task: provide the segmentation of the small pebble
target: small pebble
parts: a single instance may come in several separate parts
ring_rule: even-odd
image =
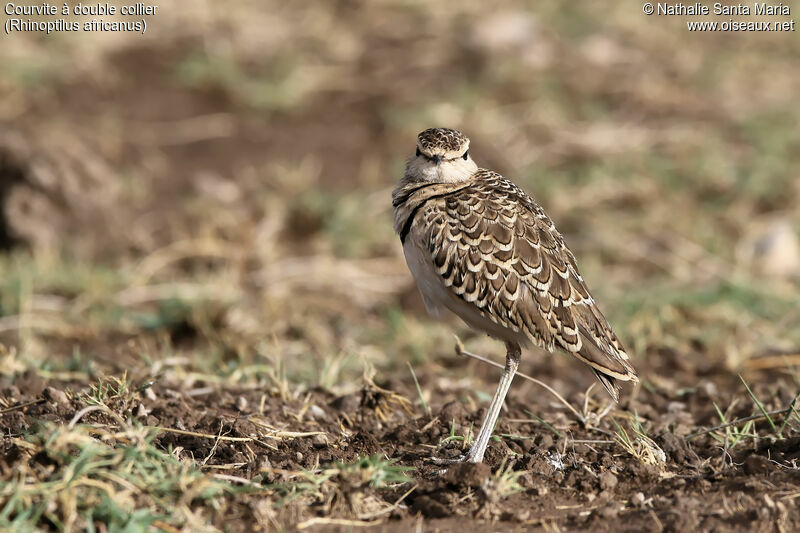
[[[614,492],[610,490],[604,490],[598,495],[598,499],[603,502],[609,502],[613,500],[614,498]]]
[[[327,418],[325,411],[317,405],[311,405],[309,408],[309,412],[313,418],[319,420],[323,420]]]
[[[719,391],[715,383],[709,381],[702,382],[697,388],[704,393],[708,397],[714,397],[718,396]]]
[[[241,412],[242,412],[246,411],[249,405],[249,403],[247,399],[243,396],[239,396],[236,400],[236,408]]]
[[[522,522],[527,521],[530,517],[531,512],[527,509],[519,509],[514,515],[514,517],[517,521]]]
[[[553,436],[548,433],[545,433],[539,437],[538,447],[542,450],[547,450],[551,449],[554,445],[554,441]]]
[[[600,485],[603,490],[610,490],[616,487],[618,483],[617,477],[613,473],[609,471],[604,471],[599,477]]]
[[[312,445],[316,448],[324,448],[328,446],[328,440],[326,435],[322,434],[315,434],[312,440]]]
[[[667,404],[667,411],[671,413],[677,413],[681,412],[686,411],[686,403],[676,401],[672,401]]]
[[[44,398],[48,401],[57,404],[61,406],[69,406],[70,402],[65,392],[50,386],[49,386],[44,389],[43,394]]]

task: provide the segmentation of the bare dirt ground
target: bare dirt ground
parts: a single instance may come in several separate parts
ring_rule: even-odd
[[[0,489],[0,530],[190,531],[315,530],[790,531],[800,530],[800,414],[800,309],[797,304],[800,263],[800,146],[797,139],[800,45],[790,35],[738,34],[687,35],[683,21],[643,17],[637,9],[503,2],[491,11],[476,4],[449,9],[393,1],[304,3],[286,6],[243,3],[224,9],[212,2],[174,2],[143,35],[42,39],[6,36],[0,55]],[[431,458],[453,458],[469,446],[499,377],[499,370],[454,350],[456,332],[468,349],[499,362],[503,346],[452,321],[437,323],[427,318],[391,228],[389,194],[418,131],[435,123],[467,131],[479,164],[507,173],[543,204],[565,235],[597,300],[632,353],[643,383],[614,406],[586,369],[564,354],[525,353],[521,371],[550,386],[516,378],[483,465],[438,466]]]
[[[80,418],[92,435],[103,439],[132,424],[157,429],[151,445],[202,465],[206,472],[221,473],[219,479],[254,483],[250,490],[224,498],[222,506],[185,497],[184,505],[204,509],[206,519],[221,528],[237,531],[296,524],[346,530],[356,525],[401,531],[423,526],[425,530],[453,531],[466,526],[489,531],[521,529],[667,531],[683,530],[736,531],[751,527],[756,531],[795,531],[799,519],[795,504],[800,478],[796,466],[800,453],[800,436],[750,438],[746,445],[731,446],[735,439],[723,430],[691,436],[699,428],[719,425],[718,415],[707,407],[713,400],[735,405],[737,383],[719,375],[699,376],[696,368],[686,368],[676,377],[698,385],[677,394],[668,380],[652,390],[644,389],[610,413],[604,396],[584,403],[578,394],[572,403],[578,416],[536,386],[519,383],[497,428],[498,439],[490,445],[484,465],[458,464],[444,471],[430,459],[452,457],[463,451],[463,433],[479,423],[483,413],[457,400],[464,391],[435,391],[437,401],[427,415],[405,410],[406,400],[394,390],[412,395],[413,383],[366,383],[360,391],[340,397],[316,389],[297,399],[251,387],[210,386],[200,380],[187,390],[178,383],[160,383],[148,389],[151,393],[110,394],[104,403],[113,411],[89,411]],[[35,435],[53,440],[36,453],[7,436],[2,446],[4,469],[21,469],[43,483],[68,462],[61,454],[71,449],[55,427],[66,425],[91,402],[63,391],[81,390],[85,385],[22,375],[14,385],[3,384],[3,397],[31,406],[2,414],[8,435]],[[783,383],[758,392],[789,403],[795,391]],[[744,404],[728,411],[730,419],[751,415],[752,406]],[[634,412],[647,431],[637,435],[625,414]],[[435,373],[418,376],[424,385],[442,380]],[[676,366],[675,359],[664,358],[664,369]],[[445,365],[463,366],[454,355]],[[169,530],[166,518],[153,526]],[[387,458],[395,461],[392,467],[380,465]],[[119,445],[131,444],[117,434]],[[401,465],[409,470],[387,471]],[[45,516],[42,523],[57,527]]]

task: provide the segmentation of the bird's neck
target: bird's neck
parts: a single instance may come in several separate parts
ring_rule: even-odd
[[[424,182],[435,183],[455,183],[468,181],[477,170],[476,164],[470,159],[466,160],[459,158],[437,164],[432,163],[424,158],[416,157],[412,157],[407,163],[404,176],[400,183]]]

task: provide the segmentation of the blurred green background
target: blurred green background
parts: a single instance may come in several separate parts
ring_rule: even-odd
[[[544,206],[567,239],[596,298],[646,376],[662,367],[662,378],[684,386],[659,357],[673,353],[690,374],[738,372],[800,362],[800,308],[798,298],[800,206],[800,43],[795,33],[688,33],[684,17],[645,16],[637,3],[352,1],[280,2],[179,0],[160,7],[145,33],[3,34],[0,49],[0,334],[7,349],[0,357],[0,372],[10,377],[32,366],[48,373],[130,369],[172,357],[193,371],[239,381],[279,370],[297,382],[337,389],[357,386],[364,360],[386,372],[406,363],[435,366],[452,354],[452,330],[466,336],[476,351],[499,353],[501,346],[457,324],[441,326],[427,319],[391,227],[390,193],[420,130],[433,126],[459,128],[471,138],[475,162],[510,176]],[[549,371],[538,357],[526,363],[548,373],[563,391],[574,380],[585,387],[591,376],[569,377],[573,362],[558,357]]]

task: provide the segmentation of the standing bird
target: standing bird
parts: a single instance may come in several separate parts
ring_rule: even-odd
[[[520,362],[521,346],[533,345],[552,351],[557,347],[571,353],[588,365],[614,400],[618,401],[619,389],[615,380],[638,382],[638,378],[623,347],[595,303],[578,271],[576,261],[554,224],[541,207],[515,184],[493,171],[478,168],[469,155],[469,139],[460,131],[444,128],[432,128],[419,133],[415,155],[408,159],[404,175],[392,194],[395,232],[399,234],[407,263],[417,284],[428,312],[439,317],[444,309],[450,310],[471,326],[505,342],[507,350],[506,361],[500,382],[475,442],[463,459],[470,462],[481,462],[506,395]]]

